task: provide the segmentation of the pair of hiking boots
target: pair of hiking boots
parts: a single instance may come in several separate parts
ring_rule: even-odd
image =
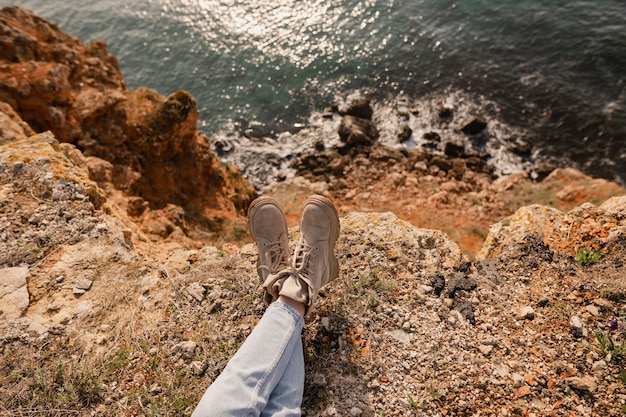
[[[320,288],[338,276],[338,261],[334,253],[334,247],[339,234],[339,222],[336,209],[330,200],[322,196],[312,195],[305,201],[300,222],[300,235],[291,258],[290,254],[287,224],[283,212],[275,200],[266,196],[259,197],[251,203],[249,210],[249,227],[259,252],[257,270],[263,284],[265,302],[269,304],[282,295],[303,303],[305,307],[305,315],[309,314],[316,299]]]

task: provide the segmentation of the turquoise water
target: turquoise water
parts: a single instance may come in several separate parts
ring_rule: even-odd
[[[504,127],[491,133],[506,141],[525,140],[533,146],[528,159],[576,166],[589,173],[623,182],[626,177],[626,3],[622,0],[489,1],[327,0],[308,1],[156,0],[141,2],[106,0],[89,2],[49,0],[23,0],[16,3],[58,23],[61,29],[85,42],[96,39],[106,40],[112,53],[117,56],[129,87],[148,86],[166,95],[183,88],[195,96],[201,110],[200,128],[210,136],[226,131],[251,131],[260,136],[295,130],[308,124],[311,115],[357,91],[375,100],[381,106],[391,106],[400,98],[419,105],[424,100],[462,100],[474,102],[474,111]]]

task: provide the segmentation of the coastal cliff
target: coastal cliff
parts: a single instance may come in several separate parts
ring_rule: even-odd
[[[166,98],[146,89],[127,91],[115,60],[100,42],[87,47],[32,14],[14,7],[0,11],[0,326],[0,415],[187,415],[264,312],[255,265],[257,252],[245,229],[245,208],[256,193],[235,167],[223,166],[210,150],[209,140],[196,130],[197,106],[188,92],[177,92]],[[336,249],[340,262],[340,277],[321,292],[315,314],[305,327],[306,383],[303,413],[324,416],[424,415],[563,416],[622,415],[626,401],[624,318],[626,314],[626,192],[616,185],[569,169],[556,170],[539,184],[520,174],[496,179],[464,158],[438,158],[421,151],[404,153],[369,145],[346,152],[320,152],[302,159],[301,176],[266,189],[285,206],[291,226],[296,222],[300,204],[309,192],[321,192],[334,199],[341,213],[341,235]],[[297,227],[290,228],[290,239],[297,239]]]
[[[146,223],[143,228],[146,233],[164,238],[178,230],[185,236],[191,233],[198,240],[236,233],[247,206],[256,194],[235,167],[224,167],[210,150],[209,140],[196,129],[198,111],[195,99],[186,91],[178,91],[166,97],[143,87],[131,92],[127,89],[115,57],[109,54],[105,43],[100,41],[85,45],[63,33],[53,24],[17,7],[6,7],[0,14],[0,101],[7,104],[36,132],[50,131],[59,142],[72,144],[85,156],[92,177],[139,223]],[[167,218],[167,225],[155,224],[154,218]]]

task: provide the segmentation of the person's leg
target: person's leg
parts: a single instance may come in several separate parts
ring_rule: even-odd
[[[270,410],[284,410],[283,416],[300,415],[300,404],[302,400],[304,365],[302,355],[301,333],[303,322],[304,305],[288,298],[279,296],[278,292],[284,282],[292,272],[289,256],[288,229],[284,215],[277,202],[269,197],[261,196],[251,203],[249,210],[249,228],[258,249],[257,271],[265,289],[265,301],[269,304],[277,299],[282,302],[269,307],[262,319],[219,377],[213,383],[206,392],[196,410],[196,415],[235,415],[240,416],[259,415],[271,400]],[[289,388],[287,381],[293,381],[296,385]],[[272,398],[272,393],[277,388],[277,392]],[[299,381],[296,375],[302,375]]]
[[[260,416],[263,410],[274,410],[270,415],[281,416],[299,416],[303,390],[304,366],[301,337],[304,319],[293,307],[281,302],[274,302],[268,308],[263,317],[220,375],[208,388],[192,416]]]
[[[292,352],[291,358],[287,365],[282,377],[270,396],[267,405],[261,414],[262,417],[274,417],[301,416],[301,407],[304,391],[304,381],[305,377],[304,366],[304,358],[301,337],[297,345]]]
[[[220,375],[207,390],[195,411],[193,416],[299,416],[304,386],[304,364],[301,335],[304,320],[302,315],[310,313],[320,287],[338,277],[338,266],[334,248],[339,232],[339,222],[336,209],[331,201],[321,196],[311,196],[304,205],[300,228],[301,236],[296,246],[293,260],[289,262],[286,222],[282,212],[275,201],[263,196],[251,204],[249,219],[251,232],[259,250],[258,269],[266,293],[265,300],[271,304],[259,323]]]
[[[280,381],[276,386],[270,397],[266,407],[261,414],[262,417],[268,416],[287,416],[300,415],[300,408],[303,396],[304,386],[304,358],[302,344],[300,339],[298,345],[294,349],[292,353],[291,358]],[[305,308],[304,304],[284,296],[279,296],[278,301],[291,305],[301,316],[304,316]]]

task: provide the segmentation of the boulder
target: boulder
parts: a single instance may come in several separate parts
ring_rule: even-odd
[[[487,127],[487,122],[477,117],[472,116],[465,120],[460,126],[460,130],[467,135],[475,135],[479,134],[484,131]]]
[[[364,119],[371,120],[373,115],[373,109],[371,105],[370,100],[366,98],[359,98],[351,101],[347,108],[340,113],[344,115],[352,116]]]
[[[369,146],[373,145],[375,141],[379,136],[378,130],[371,120],[350,115],[347,115],[342,118],[338,131],[341,140],[345,143],[345,147],[353,147],[361,145]]]
[[[446,142],[444,146],[444,154],[450,157],[461,157],[465,156],[465,147],[463,144],[452,142]]]
[[[35,133],[28,124],[24,122],[21,118],[9,104],[0,101],[0,140],[4,143],[13,142],[19,140],[24,140]]]
[[[438,230],[422,229],[400,219],[393,213],[378,213],[352,212],[341,218],[341,237],[338,252],[351,255],[349,262],[347,258],[343,264],[366,264],[368,258],[373,259],[393,258],[396,265],[405,265],[410,262],[415,264],[423,280],[423,284],[430,285],[432,276],[439,274],[452,275],[466,264],[467,260],[456,244],[449,239],[446,234]]]
[[[513,259],[534,258],[538,263],[542,260],[551,260],[554,252],[575,255],[577,249],[584,245],[591,246],[599,242],[624,243],[626,227],[626,195],[611,198],[598,207],[587,203],[572,210],[566,214],[556,209],[536,204],[519,208],[514,214],[490,227],[488,236],[476,259],[498,258]]]
[[[27,281],[29,272],[27,267],[10,267],[8,268],[0,268],[0,320],[10,320],[19,318],[29,306],[29,295],[27,287]]]

